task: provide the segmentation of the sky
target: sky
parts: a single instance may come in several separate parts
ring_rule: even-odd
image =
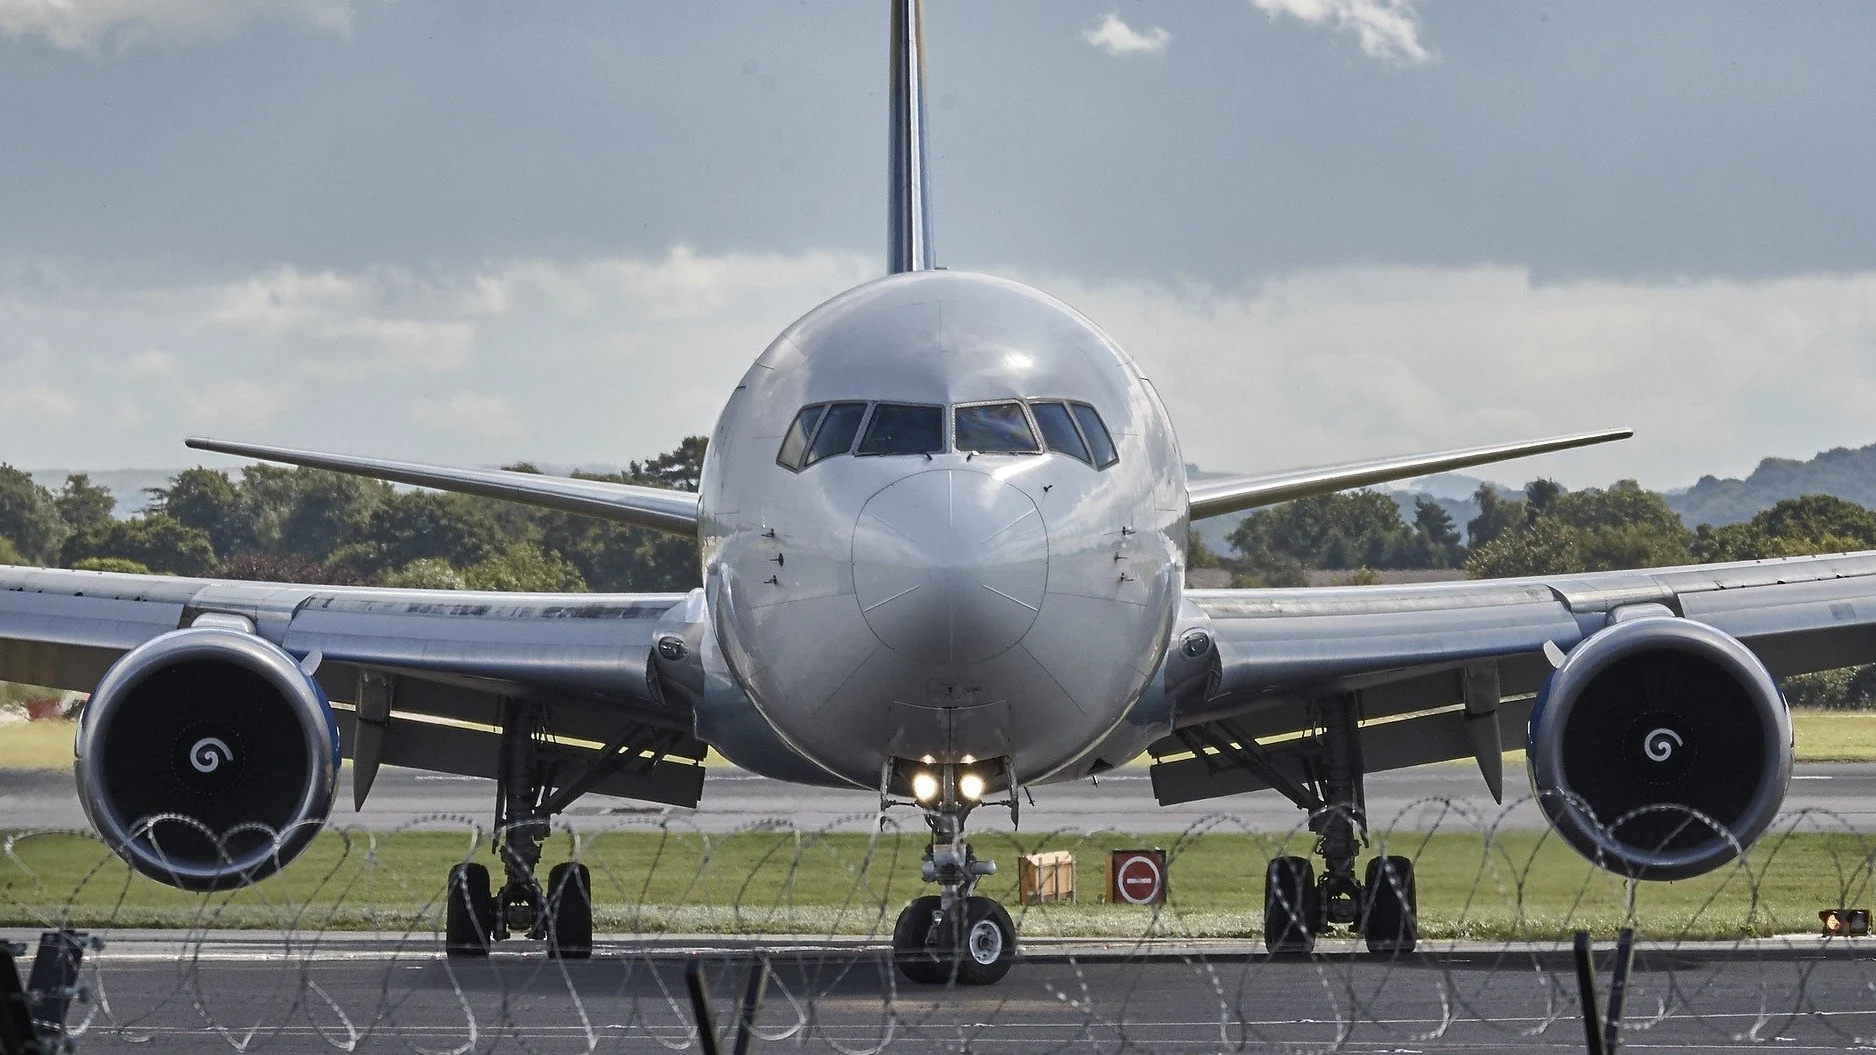
[[[1210,470],[1252,472],[1628,425],[1636,439],[1488,472],[1510,482],[1548,474],[1575,488],[1631,477],[1658,489],[1749,472],[1758,459],[1876,443],[1876,4],[1481,0],[927,1],[934,247],[940,264],[1016,277],[1080,307],[1132,352],[1166,399],[1187,459]],[[0,0],[0,460],[29,469],[235,465],[181,448],[192,434],[458,464],[622,465],[706,431],[747,364],[790,320],[885,267],[885,2],[504,4],[467,0]]]

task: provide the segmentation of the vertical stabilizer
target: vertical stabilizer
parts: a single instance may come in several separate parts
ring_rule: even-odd
[[[890,55],[890,159],[888,271],[894,273],[932,269],[925,155],[922,10],[920,0],[892,0]]]

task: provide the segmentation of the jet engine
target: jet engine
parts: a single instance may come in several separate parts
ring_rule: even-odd
[[[1706,624],[1668,615],[1621,621],[1594,634],[1571,651],[1540,694],[1530,724],[1528,751],[1532,785],[1553,826],[1568,842],[1601,868],[1638,878],[1670,880],[1702,874],[1730,862],[1765,831],[1781,804],[1791,775],[1793,742],[1789,712],[1776,682],[1760,660],[1738,640]]]
[[[126,653],[106,672],[81,714],[76,747],[78,792],[93,826],[120,856],[142,873],[171,886],[200,891],[227,889],[267,877],[299,855],[324,823],[334,794],[340,745],[335,718],[322,689],[291,655],[255,634],[216,627],[198,627],[168,632]]]

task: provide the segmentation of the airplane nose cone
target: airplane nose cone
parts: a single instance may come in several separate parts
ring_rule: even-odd
[[[982,472],[945,469],[926,472],[895,482],[874,495],[864,507],[856,524],[853,547],[854,587],[865,621],[885,645],[909,659],[935,664],[969,663],[991,658],[1019,642],[1037,617],[1047,582],[1048,538],[1038,509],[1025,493]]]

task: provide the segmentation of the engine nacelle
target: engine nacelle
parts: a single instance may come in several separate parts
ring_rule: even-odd
[[[1792,771],[1792,725],[1782,693],[1764,664],[1740,641],[1704,623],[1663,615],[1622,621],[1593,635],[1571,651],[1541,693],[1531,719],[1528,753],[1532,785],[1553,826],[1569,843],[1602,868],[1638,878],[1670,880],[1706,873],[1731,861],[1765,831],[1782,803]]]
[[[76,745],[78,794],[94,827],[121,857],[142,873],[171,886],[200,891],[226,889],[267,877],[298,855],[318,832],[330,810],[340,760],[337,724],[324,692],[291,655],[259,636],[230,629],[199,627],[168,632],[128,652],[107,671],[82,712]]]

